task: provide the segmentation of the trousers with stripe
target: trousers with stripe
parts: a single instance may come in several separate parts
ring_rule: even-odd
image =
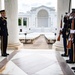
[[[5,35],[1,36],[1,54],[6,54],[7,46],[8,40],[8,36],[3,36]]]

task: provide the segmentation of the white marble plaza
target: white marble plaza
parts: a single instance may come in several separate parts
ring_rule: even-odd
[[[38,49],[40,50],[36,49],[23,49],[19,51],[7,64],[5,70],[3,70],[1,74],[16,75],[63,75],[63,73],[56,58],[55,50],[45,49]]]

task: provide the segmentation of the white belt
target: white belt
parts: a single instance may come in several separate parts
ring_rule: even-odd
[[[59,29],[62,30],[62,28]]]
[[[70,30],[70,33],[75,33],[75,30]]]

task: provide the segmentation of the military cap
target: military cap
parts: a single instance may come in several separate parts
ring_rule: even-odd
[[[75,9],[72,9],[72,13],[75,13]]]
[[[68,14],[68,12],[65,12],[65,14]]]
[[[2,12],[5,12],[5,10],[0,10],[0,14]]]

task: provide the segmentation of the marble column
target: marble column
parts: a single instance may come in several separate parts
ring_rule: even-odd
[[[8,27],[8,31],[9,35],[8,40],[8,48],[13,48],[17,49],[21,47],[22,45],[19,40],[19,35],[18,22],[18,0],[5,0],[5,8],[7,17],[7,21],[8,25],[7,23]]]
[[[0,10],[2,10],[2,0],[0,0]]]
[[[29,17],[27,17],[27,26],[29,29]]]
[[[19,18],[21,19],[21,25],[23,28],[23,17]]]
[[[37,14],[35,17],[35,27],[39,27],[37,25]]]
[[[0,0],[0,10],[4,10],[5,6],[4,8],[4,0]]]
[[[57,0],[57,29],[58,27],[57,32],[57,36],[58,36],[60,28],[60,24],[61,16],[62,14],[64,17],[65,12],[68,12],[69,8],[69,0]],[[58,50],[63,50],[63,42],[62,37],[61,35],[61,40],[59,41],[57,41],[54,43],[52,48]]]
[[[48,21],[48,27],[50,27],[51,23],[51,18],[49,14]]]
[[[0,11],[2,6],[1,5],[1,0],[0,1]],[[1,13],[0,16],[1,18]]]

